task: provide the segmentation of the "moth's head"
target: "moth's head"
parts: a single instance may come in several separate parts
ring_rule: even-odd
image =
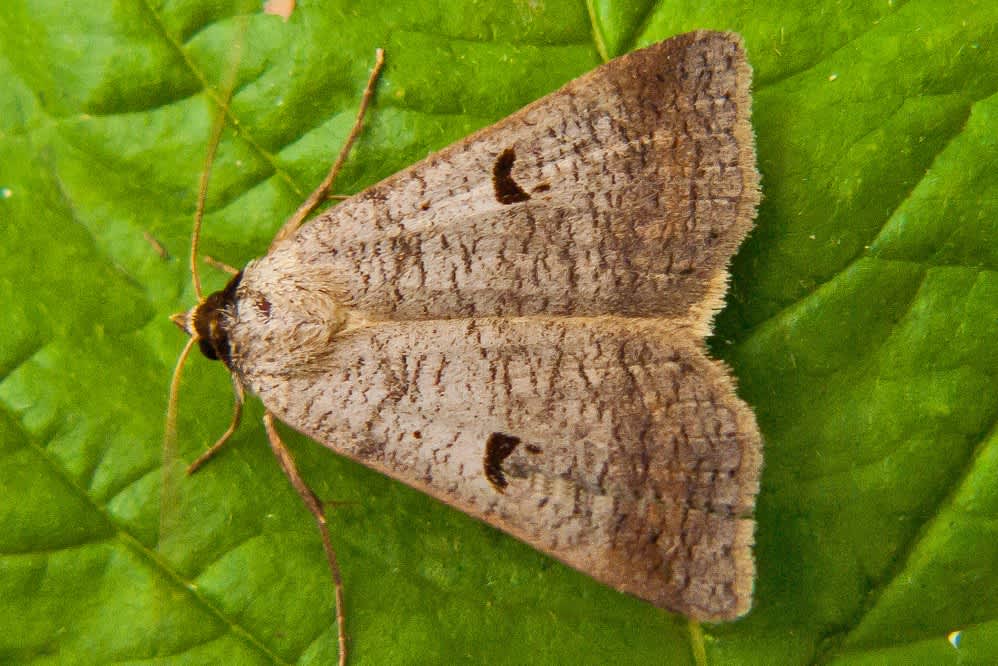
[[[234,276],[224,288],[211,294],[189,311],[172,315],[171,320],[180,328],[196,340],[203,355],[212,360],[220,360],[227,366],[231,366],[231,352],[228,327],[235,308],[236,292],[242,278],[242,271]]]

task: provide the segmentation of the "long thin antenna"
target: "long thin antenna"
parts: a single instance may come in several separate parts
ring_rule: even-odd
[[[188,340],[179,356],[172,375],[169,393],[169,399],[167,409],[166,423],[164,436],[166,441],[176,441],[176,422],[180,380],[183,366],[187,359],[194,344],[198,342],[197,336],[192,335]]]
[[[198,341],[196,334],[192,334],[179,356],[171,377],[162,449],[163,463],[161,493],[168,494],[177,486],[172,481],[174,472],[169,462],[176,459],[177,425],[177,410],[180,381],[183,367],[193,347]],[[159,535],[160,541],[171,532],[171,526],[167,518],[168,513],[172,515],[174,503],[172,498],[160,497],[160,508]]]
[[[189,261],[195,293],[199,302],[204,300],[197,258],[203,218],[206,206],[207,194],[212,168],[219,146],[234,88],[244,40],[240,37],[236,42],[226,76],[221,88],[219,111],[214,121],[200,178],[198,195],[193,228]]]
[[[243,19],[220,91],[219,110],[212,127],[207,154],[201,172],[189,261],[194,289],[199,305],[204,299],[197,259],[201,228],[205,209],[211,169],[216,155],[233,91],[245,37],[245,19]],[[175,513],[175,500],[166,496],[176,494],[178,485],[175,481],[172,463],[177,457],[176,447],[177,437],[177,416],[180,380],[183,367],[198,337],[192,322],[188,321],[186,314],[177,314],[172,317],[173,321],[182,327],[190,336],[178,359],[171,378],[162,451],[162,478],[159,527],[160,531],[160,542],[171,530],[168,518]]]

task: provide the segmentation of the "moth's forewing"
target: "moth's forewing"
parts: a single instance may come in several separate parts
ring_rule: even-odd
[[[301,230],[297,236],[266,259],[305,290],[314,279],[359,312],[396,320],[484,316],[583,315],[655,316],[690,322],[702,336],[724,296],[728,261],[751,226],[759,195],[750,112],[750,71],[738,38],[720,33],[691,33],[618,58],[530,105],[342,203]]]
[[[754,569],[751,554],[754,504],[761,461],[760,440],[753,413],[736,395],[724,364],[708,359],[699,343],[660,319],[530,317],[395,322],[357,328],[337,338],[328,355],[299,368],[288,367],[282,380],[261,388],[261,398],[280,419],[340,452],[498,527],[602,581],[654,603],[702,619],[731,619],[749,610]]]

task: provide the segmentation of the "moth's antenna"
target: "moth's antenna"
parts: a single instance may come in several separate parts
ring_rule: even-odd
[[[165,495],[176,485],[170,482],[172,475],[169,462],[175,458],[175,451],[177,439],[177,429],[176,425],[179,388],[183,366],[198,339],[196,333],[192,333],[179,356],[171,377],[162,451],[163,460],[162,477],[162,491]],[[161,506],[159,528],[160,541],[166,535],[170,533],[167,517],[167,512],[162,510],[162,506],[170,506],[174,504],[165,497],[161,497]]]
[[[169,393],[169,399],[166,418],[165,436],[166,442],[172,442],[176,440],[176,423],[179,386],[183,366],[187,359],[194,344],[199,341],[195,334],[189,337],[185,346],[179,356],[172,375]]]
[[[218,98],[219,111],[213,123],[207,152],[201,174],[193,228],[189,263],[195,294],[200,305],[204,299],[197,261],[197,256],[211,170],[216,155],[234,87],[246,31],[244,16],[234,44],[230,62]],[[172,507],[175,503],[165,497],[175,492],[177,485],[173,479],[170,462],[176,458],[177,427],[176,422],[180,380],[183,367],[194,345],[199,339],[193,324],[184,313],[171,316],[174,322],[188,333],[190,337],[179,356],[171,378],[162,451],[163,458],[160,522],[160,541],[169,531],[167,516],[173,511],[164,511],[163,507]]]
[[[189,261],[193,285],[198,302],[204,301],[197,258],[202,225],[211,173],[228,113],[242,51],[243,41],[242,35],[236,40],[226,76],[220,89],[219,104],[219,111],[214,121],[201,174],[194,220]]]

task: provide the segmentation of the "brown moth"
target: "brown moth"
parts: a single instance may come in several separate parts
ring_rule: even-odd
[[[267,410],[266,425],[282,464],[324,528],[320,505],[301,480],[273,428],[272,416],[334,450],[474,515],[612,587],[699,620],[730,620],[748,612],[753,586],[753,509],[759,482],[762,443],[752,411],[739,399],[727,366],[706,356],[704,340],[726,291],[728,261],[752,226],[759,195],[750,110],[750,70],[738,35],[696,31],[613,60],[497,123],[346,200],[306,225],[288,224],[265,256],[251,262],[224,287],[178,319],[207,356],[225,362],[240,395],[244,386],[260,398]]]

